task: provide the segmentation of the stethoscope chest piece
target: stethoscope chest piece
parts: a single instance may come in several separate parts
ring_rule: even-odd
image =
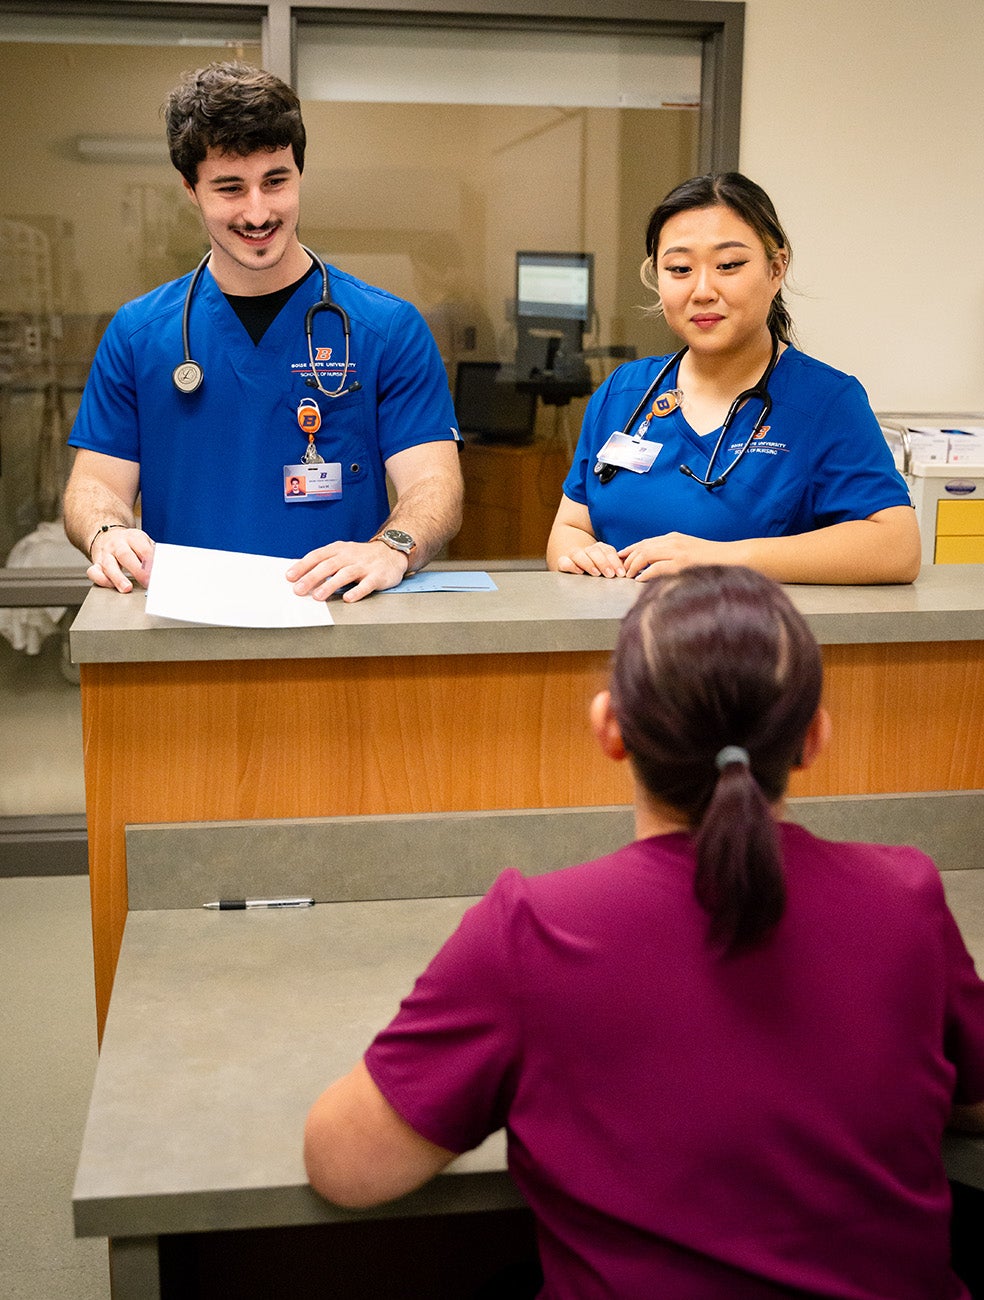
[[[181,392],[187,394],[193,393],[201,386],[204,376],[203,366],[188,357],[177,366],[172,373],[173,384]]]

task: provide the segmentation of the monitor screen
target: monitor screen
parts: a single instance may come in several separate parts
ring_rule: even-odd
[[[501,374],[502,368],[498,362],[467,361],[458,363],[454,399],[460,432],[464,438],[519,444],[531,442],[534,435],[536,408],[536,395],[518,390],[513,377],[506,378]]]
[[[517,315],[521,317],[559,318],[588,322],[591,316],[593,255],[589,253],[571,253],[519,251],[517,255]]]

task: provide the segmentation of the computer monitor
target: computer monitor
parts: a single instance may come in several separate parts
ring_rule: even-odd
[[[590,328],[593,312],[593,253],[519,251],[516,256],[516,379],[521,388],[534,391],[548,404],[565,405],[573,397],[589,394],[592,390],[591,376],[583,356],[583,333]]]
[[[464,439],[520,445],[531,443],[534,436],[537,394],[517,389],[511,369],[506,370],[496,361],[463,361],[457,365],[454,400],[459,429]]]
[[[593,253],[577,253],[519,251],[516,255],[516,316],[579,321],[585,325],[592,319]]]

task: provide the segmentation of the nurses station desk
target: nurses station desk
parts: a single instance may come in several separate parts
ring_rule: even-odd
[[[638,593],[638,585],[529,570],[493,572],[496,592],[378,595],[352,606],[333,601],[334,627],[282,631],[201,627],[147,617],[142,593],[90,592],[72,630],[73,658],[80,663],[98,1024],[102,1036],[124,928],[123,964],[100,1062],[75,1193],[76,1231],[114,1238],[114,1295],[146,1294],[162,1235],[326,1223],[337,1217],[304,1184],[299,1142],[304,1109],[332,1076],[350,1066],[488,875],[470,878],[457,845],[509,845],[497,809],[519,818],[556,812],[604,825],[600,840],[629,838],[627,771],[601,758],[590,735],[586,708],[604,680],[619,621]],[[789,587],[822,645],[835,738],[830,754],[793,781],[792,796],[910,796],[859,801],[876,812],[870,837],[891,839],[899,821],[934,827],[945,860],[957,802],[984,788],[984,567],[932,566],[910,587]],[[503,1170],[501,1137],[486,1144],[395,1211],[399,1215],[516,1204]],[[944,877],[969,943],[984,961],[984,872],[958,869]],[[207,913],[201,903],[234,894],[312,894],[320,904],[302,912]],[[984,1144],[960,1138],[948,1156],[954,1177],[984,1187]],[[456,830],[456,817],[470,815],[468,832],[433,850],[421,885],[412,836]],[[345,862],[346,832],[384,834],[372,851]],[[591,856],[592,844],[560,835],[557,865]],[[191,1103],[188,1088],[204,1081],[216,1108]]]

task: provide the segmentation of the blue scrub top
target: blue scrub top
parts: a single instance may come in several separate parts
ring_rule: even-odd
[[[191,395],[176,390],[171,373],[183,357],[181,318],[190,274],[122,307],[109,325],[97,351],[69,444],[139,463],[142,527],[156,541],[295,558],[335,540],[368,540],[389,513],[385,476],[385,461],[398,452],[426,442],[458,439],[447,376],[433,337],[416,307],[330,267],[331,297],[349,313],[351,328],[349,384],[358,378],[362,390],[331,400],[304,383],[311,372],[304,329],[306,309],[320,298],[322,282],[317,268],[301,283],[256,346],[206,267],[195,290],[190,315],[190,353],[204,368],[204,384]],[[298,464],[309,442],[298,422],[298,406],[315,400],[322,418],[315,445],[325,461],[341,464],[342,494],[334,499],[284,501],[284,466]],[[321,383],[330,391],[338,386],[345,355],[343,329],[337,314],[324,311],[315,316],[313,339]]]
[[[621,430],[668,357],[647,358],[620,366],[593,395],[588,405],[574,460],[563,490],[567,497],[588,507],[595,537],[620,550],[643,539],[675,531],[705,539],[725,541],[800,534],[843,521],[865,518],[886,507],[912,504],[906,487],[859,381],[790,347],[781,354],[768,386],[773,406],[767,421],[723,486],[711,491],[679,472],[682,463],[704,478],[720,429],[698,436],[678,410],[651,421],[646,440],[663,444],[650,471],[641,475],[623,468],[605,485],[593,472],[598,452],[613,432]],[[715,476],[730,464],[748,435],[762,406],[753,400],[739,412],[714,464]],[[666,375],[662,390],[676,386],[676,370]]]

